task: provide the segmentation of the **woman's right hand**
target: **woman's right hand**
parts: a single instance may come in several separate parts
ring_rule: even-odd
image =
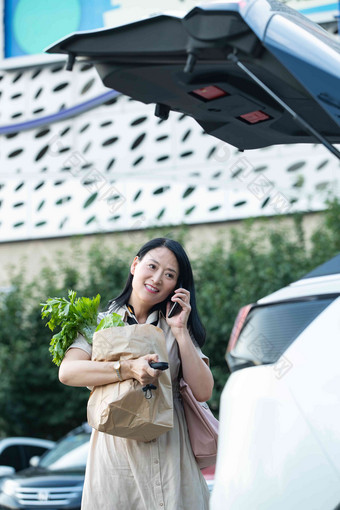
[[[154,369],[150,367],[149,362],[158,362],[158,354],[149,354],[139,358],[128,360],[130,367],[131,377],[135,379],[143,386],[149,384],[153,384],[157,385],[157,381],[162,371]]]

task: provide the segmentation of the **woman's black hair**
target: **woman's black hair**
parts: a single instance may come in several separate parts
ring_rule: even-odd
[[[188,257],[182,245],[176,241],[168,238],[156,238],[149,241],[143,245],[137,254],[140,260],[151,250],[161,247],[167,247],[175,256],[179,266],[179,277],[177,283],[190,292],[190,298],[191,312],[188,321],[188,328],[194,338],[201,348],[205,342],[206,334],[205,329],[200,319],[197,308],[196,303],[195,289],[193,275],[191,265]],[[132,285],[133,275],[130,273],[123,291],[117,297],[110,301],[109,305],[114,304],[114,310],[128,303],[132,290]],[[165,314],[167,300],[156,305],[155,309],[159,309]]]

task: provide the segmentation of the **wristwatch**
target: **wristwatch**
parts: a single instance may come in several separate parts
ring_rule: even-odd
[[[113,364],[114,370],[116,371],[117,377],[118,377],[119,381],[123,381],[120,370],[121,369],[121,365],[119,359],[118,361],[114,361]]]

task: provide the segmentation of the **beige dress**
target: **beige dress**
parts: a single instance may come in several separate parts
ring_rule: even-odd
[[[163,315],[159,314],[158,326],[164,331],[169,358],[169,365],[173,385],[174,405],[174,428],[153,441],[146,443],[113,436],[94,430],[92,431],[89,455],[87,463],[81,510],[209,510],[209,491],[205,480],[199,469],[192,452],[183,408],[178,389],[178,379],[180,364],[178,345]],[[91,354],[91,346],[80,336],[72,346],[80,348]],[[125,321],[130,312],[123,306],[118,312]],[[151,323],[157,320],[158,312],[153,312],[146,322]],[[196,347],[202,359],[209,362],[197,345]]]

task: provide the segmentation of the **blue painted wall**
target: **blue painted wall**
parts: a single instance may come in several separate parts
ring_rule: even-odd
[[[42,53],[46,47],[50,44],[74,31],[86,30],[104,27],[103,12],[121,8],[119,0],[114,1],[106,0],[5,0],[5,57],[10,57]]]

